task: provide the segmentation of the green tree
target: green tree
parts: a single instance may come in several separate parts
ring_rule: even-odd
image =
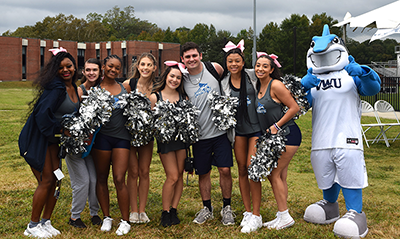
[[[280,42],[279,51],[279,61],[282,65],[282,69],[281,69],[284,74],[291,74],[295,73],[299,76],[305,75],[307,70],[306,63],[306,53],[308,49],[311,40],[309,37],[309,20],[305,14],[301,16],[297,14],[293,14],[288,18],[284,19],[281,24],[280,27],[282,31],[279,35],[279,44]]]

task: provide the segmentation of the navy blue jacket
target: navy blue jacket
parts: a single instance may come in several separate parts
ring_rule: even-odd
[[[20,134],[18,143],[20,150],[20,155],[25,158],[26,162],[33,168],[42,173],[44,165],[48,144],[48,138],[60,133],[61,128],[61,124],[55,117],[55,113],[67,96],[65,83],[60,78],[55,77],[45,89],[43,93],[40,97],[35,106],[32,113],[29,117]],[[75,90],[77,90],[75,83],[73,83]]]

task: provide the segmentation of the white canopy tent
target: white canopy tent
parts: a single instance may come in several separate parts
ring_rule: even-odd
[[[352,17],[348,11],[345,16],[344,21],[338,23],[333,26],[337,26],[335,27],[343,26],[348,24],[350,27],[355,28],[361,27],[362,28],[377,28],[378,30],[371,39],[371,41],[382,38],[395,33],[400,33],[400,0],[394,2],[355,17]]]

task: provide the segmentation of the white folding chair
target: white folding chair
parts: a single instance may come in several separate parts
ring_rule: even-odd
[[[394,109],[392,105],[388,102],[384,100],[379,100],[375,102],[374,107],[375,111],[376,111],[380,121],[380,123],[387,127],[382,133],[379,137],[378,140],[383,136],[384,137],[386,136],[386,132],[391,128],[394,126],[400,126],[400,122]],[[392,119],[391,121],[386,119],[384,118],[386,117],[380,117],[379,113],[388,113],[388,116]],[[393,142],[397,139],[400,134],[400,131],[394,139],[387,139],[389,140],[393,140]]]
[[[361,124],[361,129],[363,136],[364,139],[366,143],[367,147],[369,147],[368,141],[372,141],[372,143],[378,142],[379,136],[381,136],[382,132],[384,132],[384,125],[380,123],[379,117],[372,106],[372,105],[367,102],[368,101],[361,100],[362,112],[363,113],[373,113],[377,122],[378,123],[368,124]],[[380,133],[374,138],[376,139],[367,139],[366,134],[368,130],[372,128],[373,127],[379,127],[380,129]],[[386,146],[388,147],[390,146],[387,140],[386,142]],[[386,138],[386,135],[384,135],[384,138]],[[365,131],[364,129],[365,127]]]

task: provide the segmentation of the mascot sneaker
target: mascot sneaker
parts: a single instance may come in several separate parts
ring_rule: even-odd
[[[332,203],[329,202],[324,199],[310,205],[306,208],[304,216],[304,220],[311,223],[322,224],[329,224],[333,222],[334,222],[340,218],[338,202]]]
[[[334,224],[334,228],[333,230],[334,234],[340,237],[351,238],[364,238],[367,234],[368,232],[366,216],[364,212],[358,213],[354,210],[350,209],[347,213]]]

